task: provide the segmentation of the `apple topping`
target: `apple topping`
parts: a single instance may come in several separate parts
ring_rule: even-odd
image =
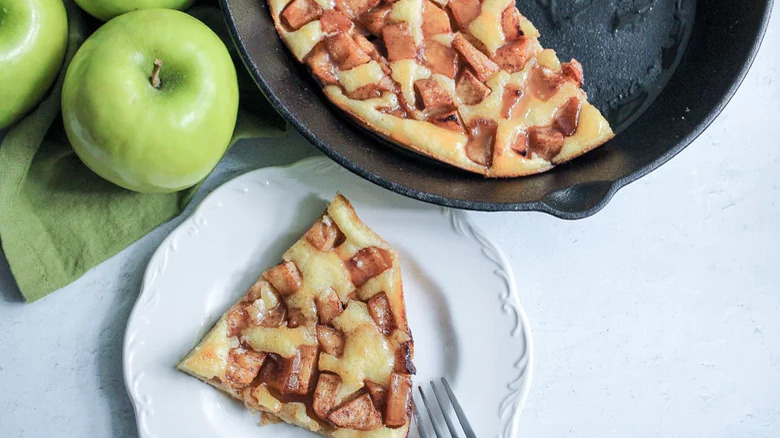
[[[570,62],[561,64],[561,73],[563,77],[574,82],[577,86],[581,87],[584,82],[584,75],[582,66],[577,60],[573,59]]]
[[[445,109],[453,106],[453,102],[449,93],[437,80],[428,78],[416,81],[414,84],[415,90],[419,93],[424,109],[429,110]]]
[[[389,427],[400,427],[406,424],[409,413],[412,394],[412,385],[411,376],[406,374],[393,373],[391,378],[386,405],[385,416],[385,424]]]
[[[302,325],[306,325],[307,319],[301,310],[297,308],[290,308],[288,311],[287,328],[296,328]]]
[[[510,41],[524,35],[520,25],[522,16],[514,5],[511,5],[506,8],[502,14],[501,21],[502,30],[506,41]]]
[[[506,44],[497,50],[494,60],[500,67],[509,72],[517,72],[522,70],[528,61],[534,57],[536,53],[536,47],[532,40],[525,37],[520,37],[514,41]]]
[[[318,342],[323,351],[326,353],[336,357],[341,357],[344,350],[344,337],[342,333],[331,327],[323,325],[317,325],[316,329]]]
[[[537,65],[531,69],[529,81],[531,91],[540,100],[546,101],[555,94],[564,81],[564,78],[559,74],[543,66]]]
[[[464,70],[457,82],[456,87],[456,93],[464,104],[469,105],[476,105],[487,97],[491,92],[490,88],[483,83],[469,70]]]
[[[293,0],[284,10],[281,15],[284,24],[292,30],[297,30],[306,24],[319,18],[323,12],[322,8],[314,0]]]
[[[340,428],[345,428],[359,430],[374,430],[382,427],[382,419],[381,415],[374,406],[370,396],[367,392],[343,404],[328,415],[328,420]]]
[[[308,66],[316,77],[326,85],[337,85],[339,82],[337,73],[334,65],[323,43],[318,43],[307,57],[305,61]]]
[[[344,242],[347,239],[338,227],[329,216],[325,215],[305,233],[304,237],[309,243],[320,251],[329,251]]]
[[[513,86],[509,86],[505,88],[504,93],[502,97],[502,103],[501,116],[507,119],[511,119],[513,116],[513,112],[515,108],[524,95],[522,89]]]
[[[320,19],[320,26],[323,32],[329,35],[339,33],[345,33],[350,31],[353,25],[349,18],[343,14],[335,10],[330,9],[324,11]]]
[[[424,36],[428,37],[433,35],[451,33],[450,19],[446,12],[440,8],[430,0],[424,0],[423,4],[422,19],[422,23],[421,27]]]
[[[380,274],[391,267],[392,263],[392,257],[386,250],[376,247],[367,247],[361,249],[350,259],[346,263],[353,284],[358,288],[372,278]]]
[[[527,133],[529,150],[549,161],[561,151],[565,139],[563,133],[552,127],[531,127]]]
[[[342,383],[340,376],[329,373],[321,373],[318,380],[313,396],[313,409],[317,416],[323,419],[328,419],[328,415],[335,406],[336,399]]]
[[[392,8],[386,5],[381,7],[371,10],[362,14],[358,19],[359,23],[363,25],[370,33],[378,37],[382,35],[382,29],[384,26],[386,17]]]
[[[498,65],[492,61],[483,53],[479,50],[460,33],[457,33],[453,40],[452,45],[464,58],[474,70],[479,80],[484,82],[491,76],[499,70]]]
[[[416,369],[412,361],[413,352],[411,340],[399,344],[399,346],[395,352],[395,361],[394,370],[396,373],[411,374],[416,374]]]
[[[249,321],[249,317],[244,306],[240,303],[238,303],[229,310],[226,316],[228,336],[231,337],[239,336],[242,330],[248,326]]]
[[[284,358],[275,354],[268,354],[264,364],[260,371],[260,380],[270,387],[275,389],[282,394],[295,394],[304,395],[308,393],[311,379],[313,375],[318,357],[318,347],[314,346],[301,346],[293,356],[289,358]]]
[[[465,132],[459,118],[457,111],[454,110],[449,112],[432,116],[429,120],[431,122],[435,125],[443,128],[459,132]]]
[[[402,22],[388,25],[383,28],[382,34],[385,45],[387,49],[388,56],[387,57],[389,61],[393,61],[407,59],[414,59],[417,54],[417,49],[412,35],[410,31],[408,23]]]
[[[369,393],[373,403],[376,409],[381,412],[383,411],[386,404],[387,390],[382,386],[374,382],[368,380],[363,383]]]
[[[343,306],[336,292],[332,289],[328,289],[327,291],[314,297],[320,324],[330,324],[333,318],[339,315],[343,312]]]
[[[266,354],[238,347],[230,350],[227,363],[225,378],[233,388],[242,388],[250,384],[256,377],[264,361]]]
[[[277,291],[286,296],[294,294],[301,285],[302,280],[301,275],[296,265],[290,261],[286,261],[266,271],[263,275],[274,287]]]
[[[519,133],[515,138],[510,147],[513,151],[519,154],[524,157],[527,156],[527,138],[525,134]]]
[[[380,2],[380,0],[335,0],[335,8],[351,18],[355,18],[377,6]]]
[[[466,154],[471,160],[478,164],[490,167],[492,160],[494,139],[497,131],[497,125],[495,121],[484,119],[479,119],[470,127],[470,136],[465,148]]]
[[[569,98],[564,105],[559,109],[554,122],[553,121],[553,126],[565,136],[572,136],[576,131],[578,126],[581,103],[577,96]]]
[[[424,42],[422,55],[425,66],[430,69],[432,73],[437,73],[448,77],[454,79],[458,70],[458,59],[457,52],[452,48],[437,41],[431,40]]]
[[[351,69],[358,66],[369,62],[370,58],[366,53],[362,51],[356,42],[346,33],[338,33],[326,38],[326,48],[331,58],[338,67],[342,71]]]
[[[395,327],[395,324],[389,301],[385,292],[380,292],[370,298],[367,303],[368,310],[370,315],[381,332],[388,335]]]
[[[470,23],[480,15],[481,11],[481,5],[479,0],[449,0],[449,6],[451,11],[456,22],[461,29],[467,29]]]

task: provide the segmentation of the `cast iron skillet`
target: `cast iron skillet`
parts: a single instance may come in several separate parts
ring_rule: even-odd
[[[739,86],[757,52],[771,13],[772,0],[753,0],[739,5],[727,0],[688,0],[517,0],[519,10],[540,28],[542,45],[556,49],[562,59],[577,58],[584,66],[587,91],[593,103],[603,111],[618,133],[616,138],[594,151],[543,174],[517,179],[491,180],[426,159],[383,140],[355,124],[329,103],[304,67],[295,60],[278,37],[265,0],[220,0],[233,38],[250,73],[277,110],[316,147],[349,170],[381,186],[413,198],[457,208],[492,211],[541,211],[566,219],[584,218],[600,210],[619,188],[647,174],[677,154],[694,139],[715,119]]]

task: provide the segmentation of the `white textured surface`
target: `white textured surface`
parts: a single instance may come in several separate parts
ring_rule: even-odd
[[[635,436],[780,437],[780,186],[780,57],[780,14],[776,14],[758,58],[745,83],[726,110],[702,137],[664,167],[619,192],[613,201],[595,217],[568,223],[540,214],[472,214],[473,219],[504,247],[517,276],[520,295],[534,330],[536,349],[535,377],[519,429],[522,437],[618,437]],[[131,407],[122,383],[121,351],[124,326],[140,286],[142,273],[154,249],[183,217],[165,225],[70,286],[34,304],[24,305],[4,263],[0,268],[0,433],[9,437],[134,437],[135,426]],[[264,141],[262,145],[241,144],[229,153],[204,191],[242,172],[261,166],[292,162],[313,151],[293,133],[284,139]]]

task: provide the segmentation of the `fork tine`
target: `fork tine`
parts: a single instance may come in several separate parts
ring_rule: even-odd
[[[418,411],[417,404],[413,399],[412,402],[412,409],[416,424],[418,429],[419,437],[422,438],[428,438],[428,434],[425,430],[421,417]]]
[[[436,419],[429,403],[421,386],[418,386],[418,389],[421,395],[422,400],[427,412],[428,412],[429,418],[434,430],[434,432],[437,438],[445,438],[444,434],[440,427],[437,423]]]
[[[474,432],[469,423],[463,410],[453,392],[448,382],[445,378],[440,378],[443,384],[459,420],[467,438],[476,438]]]
[[[446,411],[446,409],[443,397],[439,393],[439,391],[435,385],[433,381],[431,381],[430,384],[433,390],[434,396],[438,404],[448,428],[452,437],[453,438],[458,438],[458,434],[455,427]]]

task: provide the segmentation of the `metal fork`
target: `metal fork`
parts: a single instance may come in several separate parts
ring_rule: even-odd
[[[428,420],[433,428],[436,438],[448,438],[440,419],[440,416],[445,422],[451,438],[458,438],[459,435],[448,411],[448,403],[452,407],[458,419],[466,438],[476,438],[463,410],[456,398],[448,382],[445,378],[441,378],[441,384],[446,392],[447,398],[442,397],[441,393],[433,381],[429,381],[432,389],[433,397],[427,396],[422,386],[418,386],[420,397],[427,413]],[[412,405],[414,417],[419,433],[420,438],[428,438],[429,436],[425,428],[424,423],[419,412],[416,401],[413,401]],[[438,405],[438,410],[441,415],[437,416],[433,407],[434,405]],[[430,400],[435,397],[436,403]]]

